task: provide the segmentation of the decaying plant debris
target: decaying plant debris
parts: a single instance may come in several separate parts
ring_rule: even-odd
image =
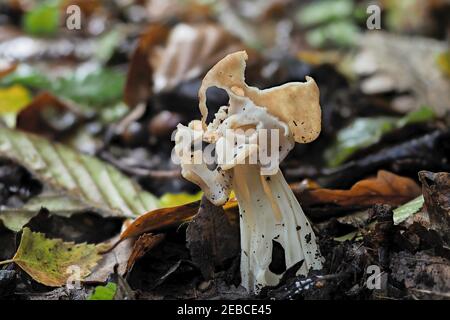
[[[66,1],[3,1],[0,5],[0,299],[88,300],[94,299],[450,299],[450,122],[449,117],[450,57],[448,41],[450,7],[446,1],[412,1],[399,7],[394,1],[381,1],[383,30],[367,30],[364,13],[368,3],[358,0],[320,1],[252,1],[251,5],[233,1],[137,1]],[[239,178],[251,185],[249,172],[224,164],[236,186],[223,194],[172,161],[176,127],[214,132],[202,144],[218,143],[219,121],[232,117],[223,110],[238,109],[243,100],[262,125],[284,127],[288,133],[277,180],[290,195],[278,204],[285,215],[286,208],[300,207],[320,249],[320,268],[310,268],[300,259],[286,260],[303,254],[288,251],[287,241],[268,241],[267,250],[255,253],[255,258],[271,258],[262,264],[270,276],[257,285],[252,273],[242,273],[243,247],[254,240],[245,242],[243,211],[253,201],[251,192],[243,197],[244,184],[235,184]],[[83,16],[82,30],[68,30],[64,22],[65,7],[73,2],[80,6]],[[74,270],[82,276],[80,288],[70,287]],[[260,181],[259,169],[251,169]]]

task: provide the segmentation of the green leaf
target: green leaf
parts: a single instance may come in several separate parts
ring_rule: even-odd
[[[23,28],[27,33],[38,36],[44,36],[53,35],[57,32],[60,20],[60,9],[58,5],[58,1],[45,1],[38,5],[30,11],[25,14],[23,18]]]
[[[421,108],[415,111],[410,112],[406,115],[397,121],[396,126],[398,128],[400,128],[406,125],[417,123],[422,123],[427,121],[432,120],[436,117],[436,115],[432,108],[431,108],[427,106],[422,106]]]
[[[349,0],[327,0],[323,1],[315,1],[308,5],[300,9],[297,15],[297,19],[302,26],[309,26],[316,25],[351,17],[353,13],[354,9],[353,1]]]
[[[97,44],[97,48],[95,56],[98,60],[104,63],[108,61],[112,56],[115,50],[123,38],[123,34],[117,28],[113,30],[100,37]]]
[[[0,86],[7,86],[19,84],[32,89],[48,90],[56,96],[71,100],[86,108],[93,107],[110,107],[117,104],[121,101],[125,82],[125,73],[116,70],[107,68],[97,69],[87,73],[82,70],[76,70],[74,73],[52,79],[48,78],[39,70],[26,65],[21,65],[12,73],[0,80]]]
[[[55,287],[65,285],[68,279],[72,274],[69,267],[74,267],[79,268],[80,281],[86,277],[96,265],[101,258],[99,251],[105,248],[90,244],[76,244],[72,242],[64,242],[60,239],[47,239],[44,234],[33,232],[28,228],[24,228],[20,244],[16,253],[11,260],[0,262],[0,264],[4,264],[13,262],[18,265],[35,280],[40,283],[49,286]]]
[[[96,158],[81,153],[58,143],[54,143],[38,136],[6,128],[0,128],[0,157],[7,158],[23,166],[55,192],[76,202],[92,211],[96,212],[103,216],[134,217],[158,207],[158,200],[151,194],[142,190],[137,184],[109,164]]]
[[[33,217],[37,215],[42,208],[49,210],[50,214],[65,217],[70,217],[75,214],[91,211],[95,213],[96,209],[85,205],[79,201],[57,193],[52,193],[46,192],[30,199],[25,205],[20,208],[3,208],[0,212],[0,219],[3,223],[5,227],[15,232],[19,232]]]
[[[338,132],[336,139],[336,141],[333,146],[325,151],[325,157],[329,166],[336,166],[342,163],[354,153],[358,150],[369,146],[379,141],[382,135],[394,129],[395,125],[396,119],[391,117],[379,117],[377,118],[358,118],[347,127]]]
[[[168,193],[164,194],[160,199],[160,204],[161,208],[172,207],[178,206],[201,200],[203,193],[199,192],[195,194],[183,193],[176,194]]]
[[[420,211],[424,204],[424,199],[423,195],[420,196],[393,210],[393,216],[394,224],[397,225],[409,218],[411,216]]]
[[[10,230],[15,232],[19,232],[33,217],[37,215],[38,211],[30,211],[26,210],[22,211],[19,209],[7,210],[9,209],[3,209],[0,213],[0,220],[6,228]]]
[[[435,118],[435,114],[431,108],[427,107],[423,107],[418,110],[409,113],[402,118],[392,117],[357,118],[348,126],[339,131],[333,145],[326,149],[324,155],[328,165],[332,167],[338,166],[344,162],[355,152],[359,150],[370,146],[380,141],[383,135],[394,130],[410,124],[426,122]]]
[[[354,231],[352,232],[351,232],[342,236],[333,238],[333,240],[339,242],[352,241],[352,240],[356,241],[360,241],[362,240],[362,236],[360,231]]]
[[[46,89],[46,90],[51,88],[51,82],[48,77],[44,75],[41,71],[37,70],[37,69],[25,64],[22,64],[17,67],[15,71],[11,73],[0,79],[0,86],[22,85],[31,89]]]
[[[324,47],[329,45],[333,45],[341,47],[349,47],[355,44],[356,41],[359,34],[359,28],[351,21],[343,20],[341,21],[331,22],[325,25],[315,28],[311,30],[306,33],[306,39],[309,44],[314,47],[319,48]]]
[[[61,96],[72,100],[82,105],[95,106],[108,106],[118,102],[122,99],[123,90],[125,82],[125,77],[124,73],[114,70],[105,68],[103,69],[99,69],[87,74],[77,72],[70,76],[57,79],[52,86],[52,92],[57,96]]]
[[[108,282],[105,286],[97,286],[94,290],[93,294],[91,294],[88,298],[88,300],[113,300],[117,290],[117,286],[116,284],[112,282]]]

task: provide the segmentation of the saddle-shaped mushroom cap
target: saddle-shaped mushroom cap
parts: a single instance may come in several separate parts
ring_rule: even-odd
[[[202,116],[202,122],[205,129],[206,127],[206,119],[208,114],[208,110],[206,104],[206,92],[208,88],[214,86],[226,90],[230,97],[230,104],[235,97],[248,97],[255,105],[266,108],[269,113],[275,116],[288,125],[297,143],[308,143],[316,139],[320,133],[321,129],[321,110],[319,102],[319,89],[313,78],[306,76],[306,82],[292,82],[268,89],[261,90],[255,87],[248,86],[245,82],[245,75],[246,61],[249,55],[244,51],[239,51],[228,55],[220,61],[207,73],[202,82],[199,92],[199,105]]]

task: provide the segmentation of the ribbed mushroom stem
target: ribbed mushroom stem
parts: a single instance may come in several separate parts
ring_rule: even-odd
[[[239,206],[241,220],[241,271],[242,285],[249,291],[259,292],[262,287],[277,285],[282,275],[273,273],[269,268],[272,258],[273,241],[277,242],[284,248],[286,267],[289,268],[299,262],[304,261],[296,274],[307,274],[310,269],[318,270],[322,268],[322,259],[316,241],[314,233],[301,207],[284,178],[281,171],[271,176],[261,176],[260,167],[256,165],[236,165],[233,170],[233,186]]]

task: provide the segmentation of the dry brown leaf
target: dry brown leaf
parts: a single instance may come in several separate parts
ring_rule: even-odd
[[[25,108],[21,110],[17,117],[16,127],[25,131],[42,135],[52,139],[58,136],[63,132],[73,128],[80,121],[86,117],[70,102],[62,100],[47,92],[42,92],[35,97]]]
[[[106,282],[111,274],[113,274],[116,269],[118,274],[122,276],[126,273],[127,268],[127,263],[133,248],[134,239],[126,239],[113,248],[114,249],[104,254],[99,262],[90,275],[82,281],[89,283],[102,283]],[[107,242],[102,244],[104,247],[108,247],[112,244],[118,241],[119,236],[113,238]]]
[[[439,55],[449,49],[444,41],[418,37],[409,37],[394,35],[383,32],[368,32],[362,37],[361,52],[356,56],[353,66],[356,73],[361,76],[368,76],[361,83],[361,88],[364,93],[371,94],[378,94],[392,91],[403,92],[412,92],[412,95],[399,97],[393,101],[393,107],[400,112],[406,112],[417,109],[424,105],[428,105],[433,108],[436,113],[441,116],[450,108],[450,97],[449,93],[450,81],[439,69],[437,61]]]
[[[405,177],[399,176],[384,170],[379,170],[376,177],[362,180],[353,185],[350,190],[342,190],[321,188],[321,189],[306,190],[300,194],[296,192],[302,204],[308,206],[316,204],[335,204],[341,206],[368,206],[379,203],[394,205],[400,205],[416,197],[421,194],[421,189],[414,180]]]
[[[188,204],[174,207],[157,209],[140,216],[121,234],[120,239],[123,240],[131,237],[135,237],[147,232],[151,232],[179,225],[184,222],[189,220],[196,214],[200,204],[200,201],[196,201]]]
[[[120,241],[132,237],[136,237],[144,233],[159,231],[172,227],[176,227],[182,224],[182,223],[190,221],[197,213],[200,205],[200,201],[196,201],[187,204],[168,208],[157,209],[149,212],[139,217],[130,224],[121,235]],[[238,218],[237,209],[238,205],[236,199],[230,199],[223,207],[230,223],[236,223]]]
[[[138,238],[135,242],[130,256],[127,262],[126,268],[126,272],[129,272],[133,267],[137,260],[141,258],[149,251],[155,247],[164,240],[165,236],[164,234],[158,234],[156,235],[148,233],[145,233]],[[127,239],[126,241],[131,239]]]
[[[243,45],[222,28],[217,25],[208,23],[196,24],[187,24],[181,23],[174,27],[171,31],[166,45],[163,49],[155,50],[150,57],[150,62],[154,70],[153,78],[154,84],[153,88],[155,92],[167,91],[173,88],[182,82],[198,77],[207,70],[217,61],[226,55],[237,50],[243,49]]]
[[[224,262],[234,257],[238,256],[240,247],[239,234],[239,224],[230,222],[222,207],[214,205],[203,196],[199,211],[187,228],[186,233],[186,239],[192,260],[199,268],[206,281],[213,278],[215,267],[222,266]]]
[[[149,63],[148,58],[151,50],[157,45],[163,43],[169,34],[169,30],[164,26],[156,24],[157,25],[151,25],[141,36],[131,59],[124,92],[124,100],[129,107],[133,108],[141,102],[145,102],[151,94],[152,82],[153,84],[152,75],[153,71]]]
[[[1,78],[15,71],[18,65],[17,63],[4,62],[0,60],[0,78]]]
[[[445,240],[449,241],[450,237],[450,173],[444,172],[433,173],[428,171],[419,171],[419,178],[422,184],[422,190],[431,225],[431,227],[439,232],[443,236]]]

